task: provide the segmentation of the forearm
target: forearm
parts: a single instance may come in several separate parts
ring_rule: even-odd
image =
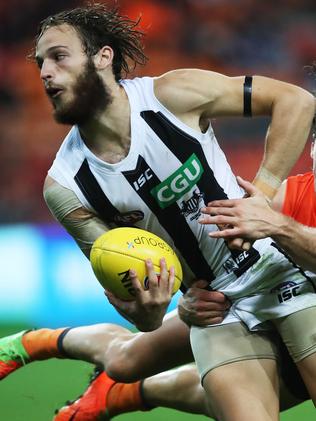
[[[291,258],[304,269],[316,272],[316,229],[305,226],[288,217],[278,213],[277,217],[270,226],[271,230],[270,235],[276,242],[276,243],[282,247],[284,251],[288,253]]]
[[[296,87],[292,87],[287,94],[281,96],[272,104],[272,114],[271,121],[266,138],[264,156],[259,170],[254,180],[254,184],[269,197],[273,197],[280,184],[287,176],[303,150],[309,134],[315,110],[315,106],[314,97],[306,91]],[[268,179],[271,174],[271,180]]]

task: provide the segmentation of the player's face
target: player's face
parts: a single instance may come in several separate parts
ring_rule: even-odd
[[[36,57],[41,73],[41,78],[44,84],[45,90],[54,108],[54,116],[57,122],[65,124],[75,124],[82,125],[94,118],[97,118],[100,113],[105,110],[107,106],[111,101],[111,97],[102,79],[96,71],[93,60],[85,54],[81,41],[76,31],[70,25],[62,25],[48,28],[39,39],[36,50]]]

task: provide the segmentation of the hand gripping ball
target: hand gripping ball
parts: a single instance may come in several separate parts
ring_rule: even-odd
[[[122,227],[110,230],[100,236],[93,244],[90,256],[90,261],[94,272],[98,280],[104,288],[110,291],[119,298],[126,300],[132,300],[134,297],[134,291],[129,276],[129,269],[135,269],[139,280],[146,290],[146,285],[147,275],[145,265],[145,259],[151,258],[156,272],[159,276],[160,270],[160,260],[163,256],[166,260],[167,268],[174,265],[175,271],[175,281],[173,293],[177,292],[180,286],[182,279],[182,269],[178,258],[173,249],[162,239],[156,235],[147,231],[138,228]]]

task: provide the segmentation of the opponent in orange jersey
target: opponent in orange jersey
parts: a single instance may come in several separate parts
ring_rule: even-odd
[[[314,183],[314,175],[311,171],[307,173],[297,175],[288,178],[285,185],[282,189],[285,189],[284,200],[282,209],[282,213],[291,217],[302,224],[312,227],[316,227],[316,199]]]
[[[204,224],[210,223],[219,224],[227,224],[227,229],[209,234],[213,237],[229,239],[241,236],[253,241],[260,238],[271,237],[292,257],[294,261],[307,270],[316,272],[316,204],[315,181],[315,171],[290,177],[282,184],[271,204],[264,195],[249,182],[237,177],[240,186],[244,188],[249,197],[237,200],[214,201],[209,203],[207,207],[202,210],[203,216],[200,222]],[[314,155],[314,147],[311,154]]]

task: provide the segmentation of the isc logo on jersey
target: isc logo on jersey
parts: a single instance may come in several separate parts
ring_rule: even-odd
[[[153,173],[152,175],[150,168],[147,168],[138,178],[137,180],[133,182],[134,187],[136,191],[137,191],[148,181],[153,177]]]
[[[201,163],[195,154],[192,154],[191,156],[181,167],[165,180],[157,186],[152,189],[151,193],[155,198],[161,208],[163,209],[169,206],[174,203],[185,194],[198,182],[202,175],[204,170]]]
[[[301,293],[299,291],[300,287],[301,286],[297,285],[294,281],[287,281],[289,282],[284,282],[278,285],[270,291],[271,293],[278,292],[277,296],[278,298],[279,303],[282,303],[291,299],[297,296]]]

